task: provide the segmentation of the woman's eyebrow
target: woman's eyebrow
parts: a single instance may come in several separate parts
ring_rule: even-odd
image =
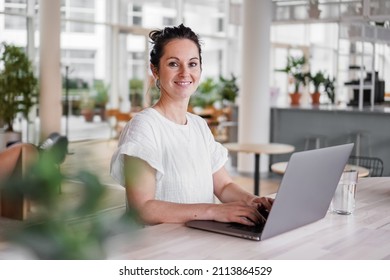
[[[168,59],[181,60],[177,57],[175,57],[174,56],[166,58]],[[193,57],[188,60],[195,60],[193,59],[199,60],[199,58],[197,57]]]

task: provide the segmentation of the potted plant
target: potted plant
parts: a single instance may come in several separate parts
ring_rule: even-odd
[[[232,74],[231,75],[231,79],[225,78],[221,76],[219,78],[218,89],[218,93],[219,97],[224,105],[229,105],[234,104],[236,98],[238,94],[239,90],[238,86],[236,82],[237,78]]]
[[[287,62],[285,68],[280,69],[276,69],[275,71],[282,72],[288,74],[290,78],[289,81],[294,84],[294,92],[290,93],[289,93],[291,100],[291,105],[299,105],[301,96],[300,87],[302,85],[306,85],[306,80],[307,74],[303,73],[302,67],[306,64],[306,60],[305,56],[296,57],[292,56],[288,56],[287,58]]]
[[[310,72],[309,76],[308,74],[309,80],[313,85],[314,86],[314,90],[311,94],[312,100],[312,104],[316,105],[320,104],[320,98],[321,94],[319,90],[319,88],[325,81],[325,77],[323,72],[321,71],[317,71],[313,76]]]
[[[4,143],[8,143],[8,139],[21,139],[21,132],[14,132],[13,123],[19,112],[28,120],[28,115],[31,109],[37,102],[38,92],[37,85],[38,83],[34,73],[32,64],[23,50],[16,46],[5,43],[1,43],[0,70],[0,118],[5,125],[5,130],[6,134]],[[16,137],[12,134],[19,134]]]
[[[143,99],[143,93],[142,95],[143,89],[143,81],[140,79],[138,79],[134,78],[129,81],[129,85],[130,91],[129,97],[131,105],[131,110],[134,111],[139,111],[141,107],[142,109],[143,103],[142,105]]]
[[[213,106],[214,102],[218,100],[217,88],[218,86],[216,82],[211,78],[206,78],[203,82],[199,84],[197,92],[191,96],[190,101],[190,106],[195,113],[202,114],[208,114],[207,112],[213,110]]]
[[[86,122],[93,122],[95,106],[95,99],[91,96],[89,92],[84,92],[82,96],[81,95],[80,106],[80,111],[82,115],[83,115]]]
[[[98,111],[102,121],[105,121],[105,117],[106,115],[105,111],[107,102],[108,102],[109,96],[108,94],[109,88],[102,80],[96,80],[95,79],[93,89],[94,87],[94,106]]]
[[[335,101],[335,80],[334,76],[332,79],[330,76],[326,76],[324,80],[324,89],[327,94],[329,99],[333,105]]]

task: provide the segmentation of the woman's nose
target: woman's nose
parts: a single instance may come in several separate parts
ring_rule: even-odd
[[[179,70],[179,74],[183,76],[187,75],[189,72],[189,71],[188,67],[184,65],[185,66],[181,66]]]

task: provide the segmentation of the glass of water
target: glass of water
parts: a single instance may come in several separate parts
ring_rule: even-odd
[[[344,171],[341,177],[332,200],[330,210],[335,213],[343,215],[348,215],[352,214],[355,208],[355,202],[356,186],[358,178],[358,170],[347,170],[349,171]]]

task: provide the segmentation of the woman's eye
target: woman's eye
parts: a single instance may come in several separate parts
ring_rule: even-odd
[[[168,65],[171,67],[176,67],[179,65],[175,62],[170,62]]]
[[[191,67],[196,67],[198,64],[196,62],[192,62],[188,65]]]

